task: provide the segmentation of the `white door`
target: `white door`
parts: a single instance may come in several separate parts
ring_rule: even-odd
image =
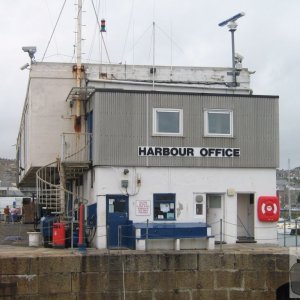
[[[212,233],[215,237],[215,241],[220,241],[220,219],[223,219],[222,200],[222,195],[219,195],[207,194],[206,201],[207,199],[207,222],[211,227]],[[223,231],[223,235],[224,237],[224,233]],[[224,238],[222,238],[223,242]],[[224,231],[224,226],[223,229]]]

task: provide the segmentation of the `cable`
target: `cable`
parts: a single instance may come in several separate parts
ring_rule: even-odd
[[[111,63],[107,49],[103,36],[102,32],[100,32],[101,36],[101,38],[103,42],[105,49],[109,64],[111,64]],[[97,22],[97,24],[101,24],[100,23],[96,10],[94,3],[94,2],[95,1],[91,0],[95,15]]]
[[[121,58],[121,62],[123,62],[124,55],[126,46],[129,33],[129,29],[132,21],[133,12],[134,4],[134,0],[132,0],[132,4],[131,9],[130,16],[129,20],[126,34],[125,39],[125,40],[124,44]]]
[[[48,43],[45,51],[42,58],[41,62],[43,62],[44,59],[49,46],[51,42],[52,38],[54,34],[59,21],[64,8],[66,3],[66,0],[64,0],[64,2],[61,9],[57,20],[54,27]]]

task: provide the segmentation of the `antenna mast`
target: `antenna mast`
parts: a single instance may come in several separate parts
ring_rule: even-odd
[[[81,86],[82,70],[81,56],[82,56],[81,46],[82,38],[82,0],[77,0],[77,18],[76,43],[76,87],[80,90]],[[81,104],[80,91],[76,96],[76,101],[75,108],[76,112],[75,117],[74,128],[76,132],[80,132],[81,130]]]

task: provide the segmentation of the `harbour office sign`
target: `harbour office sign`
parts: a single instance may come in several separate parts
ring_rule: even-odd
[[[185,157],[218,157],[222,158],[227,157],[240,157],[240,148],[224,148],[202,147],[170,147],[142,146],[138,146],[138,156],[162,156]]]

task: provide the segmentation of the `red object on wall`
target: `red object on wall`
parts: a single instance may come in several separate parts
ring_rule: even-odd
[[[65,248],[65,224],[63,223],[54,223],[53,226],[53,247],[56,248]]]
[[[279,200],[277,196],[260,196],[258,199],[257,209],[258,213],[258,219],[263,222],[277,222],[279,218],[280,214],[280,207]]]

